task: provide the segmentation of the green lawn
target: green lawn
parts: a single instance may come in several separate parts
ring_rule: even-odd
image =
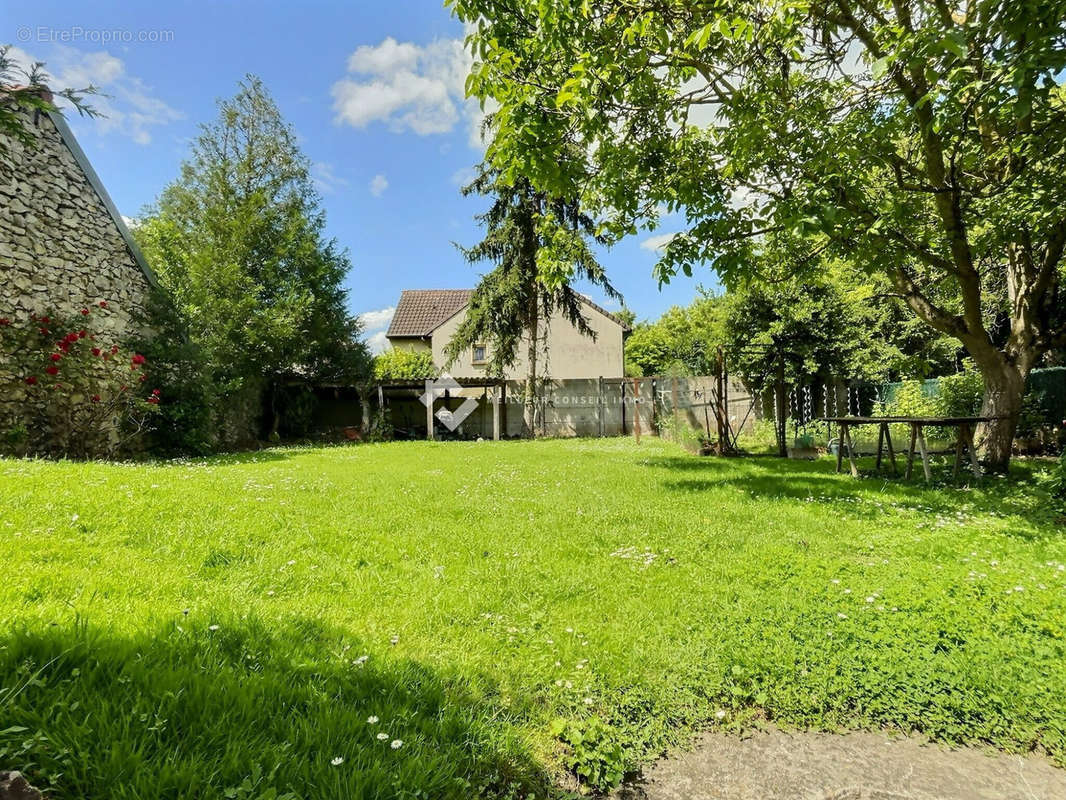
[[[1009,480],[986,479],[976,488],[939,488],[834,475],[830,463],[700,459],[648,437],[638,447],[628,440],[384,444],[325,449],[281,449],[205,460],[125,465],[0,461],[0,768],[20,768],[56,798],[387,798],[545,795],[574,765],[602,783],[706,726],[737,727],[767,718],[796,726],[913,728],[942,740],[985,742],[1010,750],[1046,749],[1060,764],[1066,760],[1066,534],[1022,465]]]

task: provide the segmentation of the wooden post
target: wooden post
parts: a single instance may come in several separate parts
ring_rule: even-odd
[[[925,478],[927,483],[931,483],[931,473],[928,450],[924,435],[923,426],[917,425],[917,438],[922,460]]]
[[[907,460],[907,464],[905,472],[905,479],[910,479],[912,474],[913,464],[917,434],[917,426],[915,423],[911,423],[911,432]]]
[[[892,472],[893,476],[898,476],[898,468],[895,459],[895,455],[891,437],[890,429],[887,423],[885,425],[885,434],[888,451],[892,467]]]
[[[850,433],[850,426],[845,426],[844,432],[847,443],[850,468],[852,476],[856,478],[859,478],[859,473],[855,459],[855,453],[853,444]]]
[[[604,380],[603,376],[599,376],[598,382],[597,414],[598,418],[598,435],[602,438],[605,434],[605,423],[604,414],[605,410],[604,395]]]
[[[493,441],[500,441],[500,388],[497,384],[493,386],[492,401],[493,433]]]
[[[506,380],[501,380],[499,387],[500,394],[501,418],[501,437],[507,433],[507,413],[506,390]]]
[[[845,444],[845,434],[846,426],[843,422],[839,424],[838,447],[838,451],[836,461],[836,472],[840,473],[842,469],[842,462]]]
[[[878,441],[875,466],[875,471],[880,471],[882,460],[885,430],[885,423],[880,423],[879,426]]]
[[[721,455],[732,451],[733,447],[732,435],[729,414],[729,378],[723,349],[720,345],[718,349],[719,376],[721,387],[719,394],[719,400],[721,427],[719,434],[719,451]]]
[[[634,435],[636,444],[640,444],[641,430],[640,408],[639,405],[641,402],[640,388],[641,380],[635,377],[634,382]]]
[[[654,428],[658,414],[658,381],[656,377],[652,377],[651,382],[650,423]],[[639,393],[638,395],[638,402],[640,402]]]
[[[679,402],[678,377],[671,377],[671,398],[673,426],[673,435],[676,441],[680,441]]]
[[[967,424],[963,426],[965,430],[966,441],[969,453],[972,469],[975,477],[980,478],[982,473],[974,443],[975,430],[973,426]]]
[[[371,416],[369,399],[361,393],[360,394],[362,419],[361,431],[365,434],[370,431]]]
[[[953,481],[957,480],[961,462],[963,457],[963,453],[964,443],[963,438],[965,434],[965,430],[966,426],[964,424],[959,426],[957,433],[957,439],[955,449],[955,456],[953,468]]]
[[[426,414],[427,426],[427,440],[434,441],[434,406],[433,379],[425,379],[425,390],[427,394]]]
[[[626,380],[624,376],[620,381],[620,389],[621,407],[620,411],[621,417],[621,433],[624,437],[627,433],[626,393]]]

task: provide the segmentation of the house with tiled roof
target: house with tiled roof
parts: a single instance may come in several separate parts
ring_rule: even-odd
[[[588,298],[582,297],[585,307],[584,315],[591,329],[597,333],[594,339],[581,333],[559,312],[547,321],[546,332],[542,332],[542,351],[538,357],[538,372],[545,377],[557,379],[599,377],[620,379],[623,375],[623,341],[629,329],[620,320]],[[386,336],[392,347],[398,349],[430,351],[437,367],[444,367],[446,360],[445,351],[452,337],[465,318],[472,291],[467,289],[403,290]],[[477,343],[446,370],[455,378],[477,378],[485,375],[491,352],[491,343]],[[502,377],[520,381],[525,377],[527,346],[521,346],[518,358]]]

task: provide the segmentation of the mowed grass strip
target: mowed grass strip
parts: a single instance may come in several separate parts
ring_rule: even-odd
[[[286,448],[201,460],[122,465],[0,460],[0,768],[20,768],[55,798],[500,797],[546,796],[571,770],[604,784],[706,725],[739,727],[759,718],[824,729],[885,727],[1020,751],[1038,748],[1066,762],[1066,533],[1022,464],[1012,477],[956,488],[837,476],[830,462],[698,459],[647,437],[638,447],[629,440],[389,444],[331,448]]]

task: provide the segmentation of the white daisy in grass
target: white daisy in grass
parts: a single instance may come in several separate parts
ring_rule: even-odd
[[[389,735],[385,732],[381,732],[376,735],[376,739],[383,741],[388,739]]]
[[[726,710],[720,709],[715,712],[716,719],[720,720],[724,719],[726,715]]]
[[[330,763],[334,766],[338,766],[344,763],[344,758],[339,756],[332,758]]]
[[[391,749],[396,750],[403,746],[403,741],[398,739],[394,739],[390,744]]]
[[[838,612],[837,617],[841,619],[847,619],[847,615],[846,614],[842,612]]]
[[[368,724],[369,724],[373,725],[378,723],[380,719],[376,716],[370,716],[367,720]]]
[[[217,624],[213,624],[208,626],[208,630],[213,632],[219,630],[220,626]]]

